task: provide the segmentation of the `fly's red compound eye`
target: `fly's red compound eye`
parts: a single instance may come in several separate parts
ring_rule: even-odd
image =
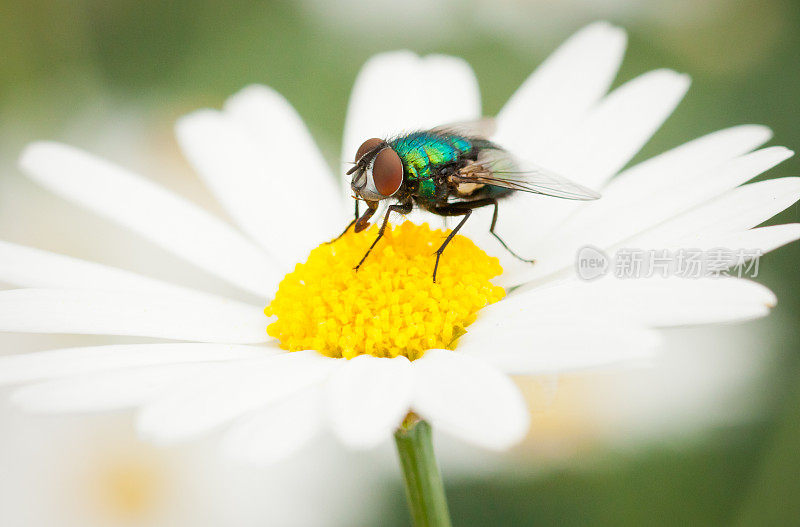
[[[380,194],[387,197],[392,195],[398,190],[402,183],[403,179],[403,166],[399,156],[393,149],[388,147],[381,150],[377,155],[375,159],[372,171],[372,176],[374,181],[375,187]]]
[[[356,163],[368,152],[372,150],[385,141],[381,139],[377,138],[372,138],[367,140],[359,147],[355,156],[355,161]]]

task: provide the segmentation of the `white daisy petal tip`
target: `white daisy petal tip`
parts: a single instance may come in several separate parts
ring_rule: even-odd
[[[278,104],[288,104],[286,98],[276,90],[266,85],[258,84],[249,84],[244,87],[226,99],[224,106],[227,109],[243,107],[250,107],[251,105]]]
[[[51,153],[70,148],[65,145],[52,141],[46,141],[42,140],[29,143],[24,147],[18,158],[18,164],[19,168],[29,174],[35,173],[37,168],[41,163],[45,162]]]
[[[478,83],[471,66],[461,58],[443,55],[419,56],[407,50],[401,50],[374,55],[366,61],[356,77],[348,107],[342,147],[342,160],[349,160],[362,142],[368,137],[382,137],[400,132],[433,127],[455,122],[478,119],[481,115],[481,104]],[[350,193],[346,186],[344,193]]]
[[[585,27],[573,35],[536,68],[513,94],[497,115],[497,130],[493,137],[497,142],[520,157],[547,163],[560,164],[561,155],[553,152],[560,149],[558,137],[574,137],[574,130],[607,93],[622,62],[628,38],[624,31],[605,22],[598,22]]]
[[[592,23],[584,27],[570,37],[570,41],[576,41],[580,40],[589,44],[594,48],[601,46],[618,49],[620,54],[624,53],[624,50],[627,44],[627,33],[623,27],[615,25],[608,21],[603,20]]]
[[[255,106],[260,108],[269,107],[275,108],[290,107],[288,100],[276,90],[268,86],[260,84],[249,84],[227,98],[224,103],[224,109],[235,113]],[[220,119],[222,111],[209,108],[201,108],[179,117],[176,122],[175,126],[180,138],[193,132],[194,127],[212,123],[216,124],[216,121],[208,121],[214,119]]]
[[[776,307],[778,303],[778,299],[776,294],[772,290],[765,286],[761,284],[756,282],[748,281],[748,283],[752,284],[755,289],[760,290],[762,297],[762,302],[765,307],[769,309],[772,309]],[[766,315],[767,313],[763,313]]]
[[[646,86],[646,91],[658,92],[662,94],[663,98],[673,100],[673,109],[685,95],[688,91],[691,85],[692,80],[690,75],[686,73],[680,72],[667,68],[659,68],[645,73],[634,79],[620,88],[630,88],[639,87],[636,85]]]
[[[779,163],[794,156],[795,152],[792,150],[784,146],[769,146],[755,152],[764,152],[766,156],[768,152],[768,154],[771,159],[776,159],[775,164]]]
[[[573,36],[579,34],[590,31],[595,31],[622,30],[624,33],[624,29],[619,26],[617,26],[608,20],[596,20],[586,25],[582,28],[577,31]]]
[[[299,114],[283,96],[270,88],[251,84],[228,99],[221,110],[204,110],[184,116],[176,125],[176,134],[184,155],[235,223],[266,252],[279,268],[288,269],[313,248],[313,241],[327,236],[320,233],[320,227],[332,224],[343,214],[338,200],[339,192],[335,180],[317,145]],[[294,172],[296,159],[304,159],[303,176],[306,185],[315,191],[308,193],[306,207],[300,209],[288,205],[296,192],[296,180],[282,176]],[[280,229],[273,228],[278,223],[285,226]]]
[[[413,376],[410,362],[406,357],[388,358],[378,358],[367,355],[362,355],[347,361],[333,373],[328,382],[327,391],[327,415],[333,431],[342,442],[352,448],[361,450],[373,448],[390,438],[394,430],[398,427],[409,410],[413,392]]]
[[[760,143],[762,144],[772,139],[774,134],[772,129],[766,125],[755,123],[743,124],[730,128],[732,130],[736,130],[744,134],[748,134],[756,137],[760,136]]]
[[[800,223],[791,223],[770,227],[773,231],[780,229],[782,232],[783,236],[774,243],[774,248],[778,248],[798,240],[800,237]],[[798,188],[793,193],[792,198],[796,201],[800,199],[800,178],[798,178]],[[760,229],[767,229],[768,227],[764,227]]]
[[[360,75],[367,75],[374,74],[373,69],[379,71],[392,71],[398,73],[413,68],[425,67],[441,71],[441,75],[452,73],[459,76],[468,72],[475,78],[470,64],[463,58],[456,56],[436,53],[432,54],[422,55],[406,49],[401,49],[375,54],[368,59],[362,67]],[[447,72],[448,68],[454,71]]]
[[[650,84],[647,89],[662,92],[665,98],[670,98],[675,99],[674,107],[679,102],[690,88],[692,80],[690,75],[686,73],[676,71],[669,68],[659,68],[645,73],[628,83],[631,86],[635,86],[637,82],[646,83]]]
[[[176,121],[174,126],[178,140],[183,141],[192,137],[205,127],[211,120],[218,118],[219,111],[208,108],[203,108],[191,112],[180,117]]]
[[[612,48],[618,49],[620,54],[624,53],[627,42],[627,33],[625,29],[606,20],[599,20],[591,23],[583,27],[570,36],[561,46],[556,53],[573,46],[590,50],[595,50],[599,47]]]

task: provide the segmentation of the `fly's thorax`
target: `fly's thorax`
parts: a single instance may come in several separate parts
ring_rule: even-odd
[[[413,194],[422,198],[431,200],[440,198],[445,189],[441,188],[442,181],[437,182],[445,167],[452,167],[471,154],[473,147],[471,140],[460,135],[439,131],[430,130],[416,132],[398,137],[388,142],[400,157],[406,169],[406,175],[410,184],[414,181],[416,188]]]
[[[472,148],[471,142],[466,138],[456,135],[430,131],[421,131],[402,136],[391,140],[390,144],[400,157],[407,170],[409,177],[422,180],[430,178],[439,167],[457,162],[463,156],[469,152]]]

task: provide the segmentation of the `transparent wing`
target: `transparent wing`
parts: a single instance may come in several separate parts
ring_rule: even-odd
[[[482,152],[477,161],[464,167],[453,177],[464,182],[471,182],[491,185],[508,189],[573,200],[594,200],[602,197],[599,193],[589,188],[574,182],[554,172],[526,162],[523,166],[505,151],[498,149],[487,149]]]
[[[485,117],[471,121],[463,121],[455,122],[433,128],[432,131],[437,132],[453,133],[461,136],[487,138],[493,135],[496,130],[496,119],[492,117]]]

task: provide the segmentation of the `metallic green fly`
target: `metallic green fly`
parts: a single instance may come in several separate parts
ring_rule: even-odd
[[[352,176],[351,187],[355,195],[355,217],[345,231],[355,224],[355,232],[363,231],[378,208],[380,202],[390,198],[397,201],[388,207],[377,237],[355,268],[359,268],[383,235],[392,211],[404,214],[411,212],[415,204],[420,208],[440,216],[464,216],[436,252],[433,279],[435,283],[440,258],[445,248],[476,208],[494,206],[494,211],[489,231],[513,256],[530,263],[512,251],[495,231],[498,215],[498,201],[516,191],[520,191],[574,200],[593,200],[601,197],[598,193],[547,170],[537,167],[522,167],[506,150],[485,138],[491,121],[485,120],[474,123],[466,123],[405,134],[389,139],[372,138],[367,140],[359,147],[355,157],[355,165],[346,173]],[[362,199],[368,207],[363,215],[359,215],[359,203]]]

